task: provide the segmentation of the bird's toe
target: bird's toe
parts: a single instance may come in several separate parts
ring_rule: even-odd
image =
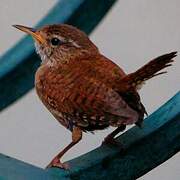
[[[61,163],[61,161],[57,158],[56,158],[52,160],[46,168],[56,167],[59,168],[67,170],[70,168],[68,164],[66,163]]]

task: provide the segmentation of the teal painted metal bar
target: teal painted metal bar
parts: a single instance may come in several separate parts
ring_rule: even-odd
[[[19,98],[27,92],[34,87],[34,75],[36,70],[40,63],[39,58],[34,51],[33,43],[30,37],[26,37],[18,43],[4,55],[0,59],[0,110],[1,110],[9,105]],[[81,0],[60,0],[41,22],[37,25],[40,26],[47,24],[60,23],[64,23],[71,24],[79,28],[89,34],[101,20],[116,0]]]
[[[116,177],[116,179],[127,180],[135,179],[145,174],[180,151],[180,91],[175,96],[151,115],[145,119],[142,129],[135,127],[132,128],[117,138],[124,146],[124,151],[120,151],[119,149],[114,147],[102,146],[90,152],[72,160],[69,163],[71,167],[70,172],[55,168],[46,169],[44,170],[14,159],[0,154],[0,179],[6,180],[23,179],[29,180],[32,179],[54,180],[58,179],[65,180],[82,180],[86,179],[91,180],[108,179],[112,179],[112,177]]]

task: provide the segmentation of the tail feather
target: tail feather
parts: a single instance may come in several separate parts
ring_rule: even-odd
[[[120,84],[119,82],[120,87],[119,91],[124,91],[134,88],[132,89],[137,89],[144,84],[145,81],[150,79],[161,74],[167,73],[166,71],[158,72],[165,68],[171,66],[173,61],[174,61],[173,58],[177,56],[177,52],[171,52],[171,53],[160,56],[152,60],[148,63],[133,73],[129,74],[122,79],[121,78]]]

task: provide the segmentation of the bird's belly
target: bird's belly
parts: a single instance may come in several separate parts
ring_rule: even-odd
[[[109,100],[111,100],[107,102],[111,105],[120,106],[117,109],[118,115],[113,115],[113,113],[116,113],[116,109],[110,113],[106,113],[106,112],[100,109],[103,107],[98,107],[91,105],[86,104],[85,102],[89,102],[92,96],[89,90],[91,90],[93,86],[93,82],[89,82],[89,88],[88,92],[83,84],[88,83],[78,74],[79,79],[75,79],[76,75],[70,76],[73,79],[65,79],[65,76],[58,74],[53,73],[53,71],[49,71],[45,73],[40,70],[36,75],[36,85],[35,85],[37,93],[42,102],[53,115],[62,125],[71,130],[72,130],[73,126],[79,126],[82,130],[87,131],[92,131],[105,128],[109,126],[115,126],[117,127],[123,124],[132,124],[136,122],[138,118],[138,116],[136,112],[132,110],[129,106],[126,114],[123,109],[118,111],[118,109],[124,108],[124,107],[120,98],[116,93],[115,96],[108,96],[110,92],[101,90],[104,86],[100,84],[95,90],[98,92],[98,98],[101,97],[102,92]],[[82,90],[80,92],[80,85]],[[82,89],[83,87],[86,89]],[[94,100],[97,101],[97,99]]]
[[[72,115],[64,113],[58,112],[60,111],[53,110],[51,109],[50,111],[58,121],[58,122],[71,131],[72,131],[74,126],[76,126],[80,128],[81,129],[86,132],[87,131],[92,131],[90,132],[97,130],[101,130],[106,128],[109,127],[110,124],[109,123],[106,119],[104,122],[103,118],[102,118],[98,116],[93,116],[88,118],[86,114],[85,113],[82,115],[77,117],[76,115]],[[82,118],[85,117],[87,118]]]
[[[43,91],[43,86],[39,84],[36,88],[37,93],[42,102],[58,121],[58,122],[71,131],[72,131],[73,127],[76,126],[80,127],[83,131],[91,131],[104,129],[108,127],[108,126],[112,126],[117,127],[123,124],[132,124],[136,122],[138,118],[136,114],[128,114],[128,118],[126,117],[117,116],[110,114],[105,114],[102,116],[94,114],[93,115],[89,114],[86,113],[88,112],[77,112],[76,109],[68,114],[63,112],[67,112],[63,109],[65,108],[60,108],[66,106],[66,103],[62,101],[61,104],[56,98],[52,99],[51,97],[47,96],[47,93]]]
[[[37,93],[39,96],[39,97],[48,110],[49,110],[56,119],[58,122],[71,131],[72,131],[73,127],[76,126],[80,127],[83,131],[92,131],[104,129],[110,126],[118,127],[119,126],[123,124],[132,124],[136,122],[137,120],[136,116],[129,117],[130,121],[130,123],[126,117],[122,117],[116,116],[109,114],[107,114],[103,116],[95,115],[97,114],[91,115],[85,113],[87,112],[82,112],[80,113],[75,111],[68,114],[66,112],[65,114],[62,108],[61,110],[61,103],[60,105],[58,101],[58,108],[56,104],[56,99],[53,99],[53,100],[41,91],[38,90],[40,89],[35,88],[37,89]]]

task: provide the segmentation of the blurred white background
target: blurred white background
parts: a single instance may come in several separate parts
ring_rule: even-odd
[[[143,65],[151,59],[164,53],[176,50],[180,51],[180,1],[178,0],[125,0],[119,0],[118,2],[91,35],[90,37],[94,43],[98,46],[102,53],[124,68],[127,72],[131,72]],[[70,142],[71,136],[70,132],[62,127],[44,107],[36,95],[34,89],[17,102],[0,114],[0,152],[35,165],[44,168],[57,152]],[[17,0],[1,0],[0,5],[0,22],[1,26],[0,37],[0,55],[15,44],[24,34],[11,27],[12,24],[21,24],[33,27],[57,1],[46,0],[40,1],[33,0],[29,1]],[[143,102],[150,114],[180,90],[180,75],[179,71],[180,63],[180,56],[177,57],[173,67],[168,69],[168,74],[155,78],[147,82],[140,92]],[[180,155],[178,154],[172,158],[147,174],[139,179],[146,180],[158,179],[168,180],[170,179],[175,180],[180,180]],[[94,135],[90,134],[84,134],[83,140],[63,157],[65,161],[85,153],[99,146],[104,136],[113,129],[109,129],[104,131],[98,132]]]

